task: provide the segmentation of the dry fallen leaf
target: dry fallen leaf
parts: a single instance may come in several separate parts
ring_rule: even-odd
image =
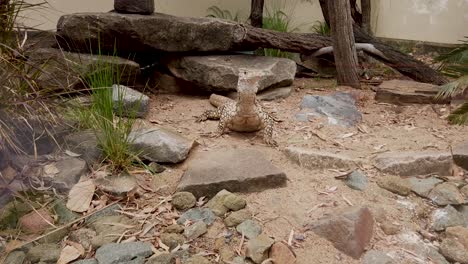
[[[66,245],[61,252],[59,260],[58,259],[57,264],[66,264],[71,262],[79,258],[81,255],[80,251],[74,247],[69,245]]]
[[[94,184],[93,180],[86,180],[76,184],[70,191],[68,196],[68,200],[66,206],[69,209],[76,212],[86,212],[89,208],[96,188]]]
[[[44,174],[49,175],[54,175],[59,173],[60,172],[58,168],[54,165],[56,164],[48,164],[43,167]]]
[[[65,153],[66,154],[71,157],[80,157],[81,155],[82,154],[75,153],[69,150],[66,150]]]

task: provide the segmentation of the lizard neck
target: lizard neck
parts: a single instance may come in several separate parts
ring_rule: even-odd
[[[255,93],[251,93],[239,92],[238,99],[237,107],[238,109],[238,113],[242,115],[244,114],[246,115],[251,114],[255,112],[256,102],[256,95]]]

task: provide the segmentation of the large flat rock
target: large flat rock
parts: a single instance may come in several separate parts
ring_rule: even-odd
[[[455,164],[465,169],[466,170],[468,170],[468,142],[466,142],[453,148],[453,157]]]
[[[49,90],[67,90],[82,86],[82,80],[86,78],[90,74],[104,67],[111,67],[120,74],[120,83],[133,85],[132,81],[140,74],[140,68],[139,64],[133,61],[114,56],[97,55],[74,53],[52,48],[40,48],[29,54],[29,64],[34,66],[33,72],[37,69],[38,76],[37,80],[40,87]]]
[[[111,51],[117,50],[123,53],[144,53],[161,51],[170,52],[209,51],[224,51],[233,50],[244,38],[245,29],[236,23],[225,20],[210,18],[200,18],[178,17],[160,13],[155,13],[151,15],[128,15],[116,13],[78,13],[61,16],[57,25],[57,33],[59,41],[63,42],[65,47],[76,50],[88,50],[90,46],[97,47],[99,43],[102,50]]]
[[[425,83],[421,83],[413,81],[399,80],[392,80],[388,81],[384,81],[379,87],[375,89],[376,93],[375,97],[376,101],[388,103],[401,105],[406,104],[428,104],[439,103],[443,104],[451,102],[449,100],[437,100],[433,97],[439,92],[438,86],[430,84]]]
[[[329,124],[343,126],[347,127],[355,125],[362,120],[362,115],[359,111],[355,103],[355,100],[352,95],[348,93],[339,92],[332,95],[320,96],[306,95],[303,100],[300,106],[301,111],[295,116],[298,121],[309,122],[311,117],[327,117]]]
[[[375,165],[380,171],[391,174],[403,176],[413,176],[435,174],[442,176],[451,175],[452,159],[451,153],[447,152],[391,152],[378,155],[375,160]]]
[[[257,71],[260,78],[258,90],[260,91],[267,88],[288,86],[292,84],[296,71],[296,63],[290,59],[260,56],[250,55],[211,55],[209,56],[189,56],[174,58],[168,63],[168,67],[172,74],[181,79],[195,83],[205,89],[216,91],[236,91],[238,84],[239,74],[240,70]]]
[[[285,186],[287,181],[286,174],[265,158],[260,151],[245,149],[232,149],[230,150],[222,150],[207,152],[202,154],[197,158],[191,161],[187,170],[184,174],[178,187],[178,191],[187,191],[192,192],[196,197],[207,196],[213,196],[220,191],[225,189],[231,192],[251,192],[260,191],[265,189]]]
[[[358,160],[342,154],[337,154],[325,151],[296,147],[287,147],[284,152],[289,159],[302,167],[313,170],[328,169],[350,169],[356,167],[362,162]]]

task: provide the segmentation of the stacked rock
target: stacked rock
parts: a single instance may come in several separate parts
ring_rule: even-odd
[[[114,10],[119,13],[130,14],[136,14],[149,15],[154,13],[154,0],[114,0]]]

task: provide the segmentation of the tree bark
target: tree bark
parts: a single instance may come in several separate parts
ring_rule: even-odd
[[[262,28],[263,26],[263,14],[264,4],[264,0],[251,0],[251,7],[250,20],[251,24],[253,27]]]
[[[361,88],[358,73],[358,67],[359,67],[355,45],[352,22],[353,22],[349,0],[335,0],[327,2],[330,14],[331,32],[333,43],[333,51],[337,73],[337,79],[338,85],[350,86],[354,88]]]
[[[363,31],[360,27],[354,24],[353,30],[356,43],[367,43],[371,44],[385,55],[385,58],[375,56],[374,54],[368,54],[384,63],[388,66],[393,68],[402,74],[416,81],[441,85],[447,83],[447,79],[439,72],[433,69],[424,63],[417,60],[382,42]],[[319,0],[323,15],[326,22],[330,25],[330,14],[328,7],[327,0]]]
[[[371,36],[374,34],[372,34],[371,25],[371,0],[361,0],[362,18],[362,22],[361,26],[365,33],[366,33]]]

